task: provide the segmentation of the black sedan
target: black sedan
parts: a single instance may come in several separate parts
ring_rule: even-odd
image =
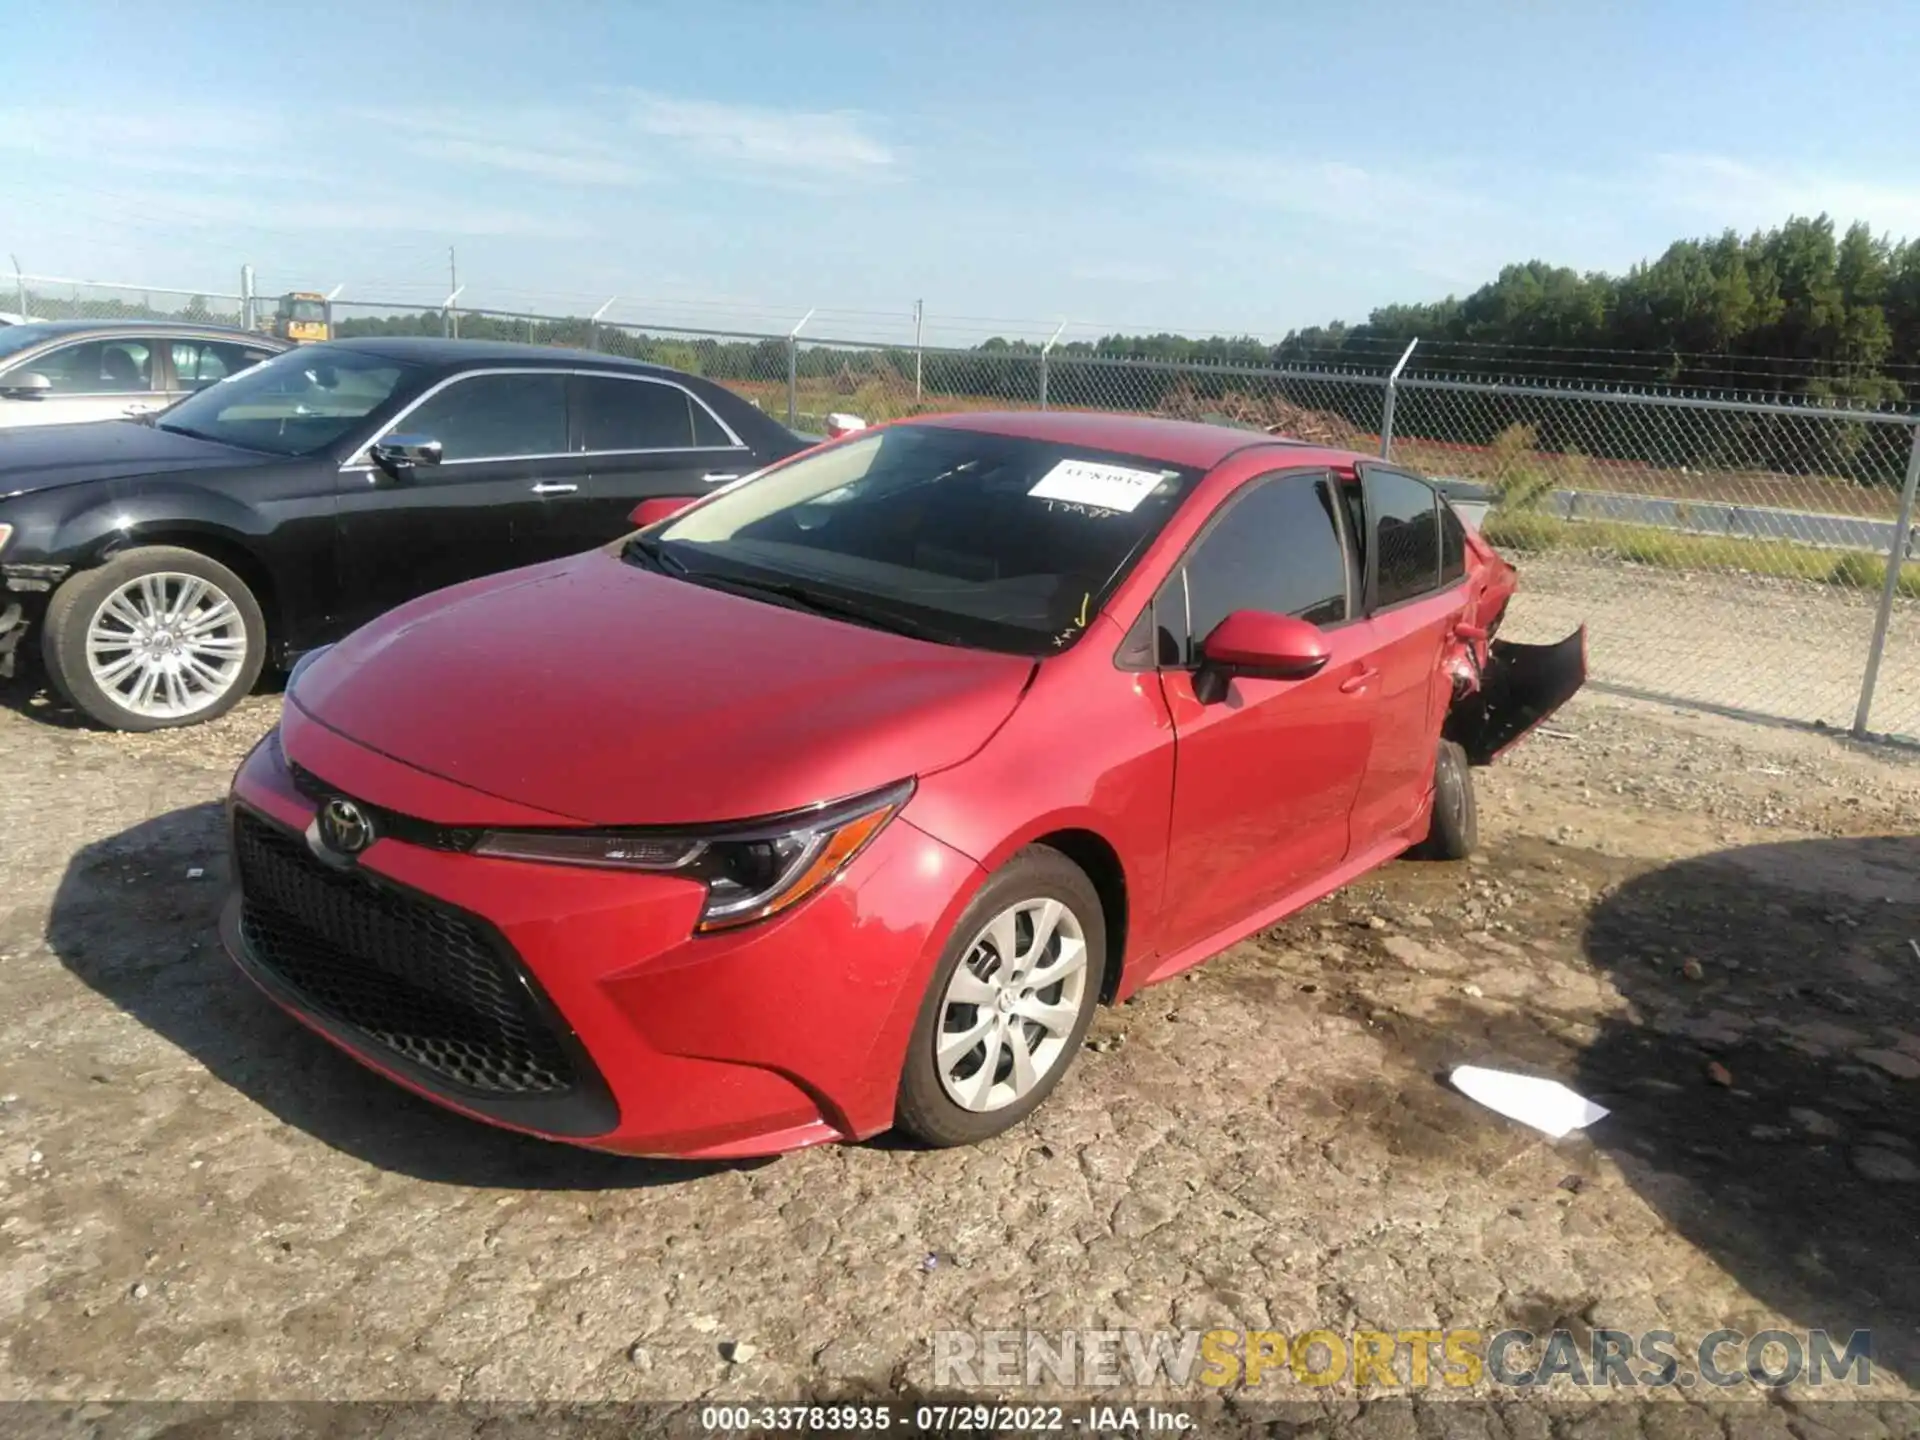
[[[0,433],[0,674],[10,673],[15,648],[35,624],[52,685],[93,720],[121,730],[149,730],[208,720],[235,705],[269,663],[282,667],[407,599],[466,579],[583,550],[619,537],[640,500],[697,494],[802,449],[808,442],[723,387],[679,372],[585,352],[477,342],[386,338],[303,346],[219,382],[150,419]]]

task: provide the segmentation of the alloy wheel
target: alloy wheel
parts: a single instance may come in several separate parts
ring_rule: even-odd
[[[112,701],[131,713],[150,719],[180,719],[212,706],[234,686],[245,665],[248,644],[244,619],[231,597],[216,584],[199,576],[174,571],[140,575],[112,591],[95,611],[86,634],[86,657],[91,677]]]
[[[1088,954],[1083,926],[1070,907],[1052,898],[1024,900],[1001,911],[976,936],[947,984],[934,1037],[936,1070],[948,1098],[966,1110],[987,1113],[1016,1103],[1062,1064],[1085,998]]]

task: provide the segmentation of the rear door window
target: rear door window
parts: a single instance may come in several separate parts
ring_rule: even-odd
[[[185,391],[198,390],[269,358],[273,352],[226,342],[192,339],[172,340],[170,347],[176,388]]]
[[[686,390],[676,385],[646,379],[583,375],[574,378],[574,402],[578,416],[582,448],[588,452],[625,452],[727,447],[733,443],[705,406]]]
[[[1441,582],[1441,543],[1438,495],[1422,481],[1396,472],[1364,467],[1364,486],[1373,576],[1373,608],[1386,608],[1437,590]]]

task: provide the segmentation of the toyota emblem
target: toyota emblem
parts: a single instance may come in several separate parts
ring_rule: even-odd
[[[327,848],[342,856],[357,855],[373,843],[376,834],[370,817],[353,801],[336,797],[326,801],[318,816],[319,836]]]

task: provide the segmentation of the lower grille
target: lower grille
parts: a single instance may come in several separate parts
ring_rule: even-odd
[[[242,895],[240,930],[253,959],[319,1018],[347,1027],[432,1075],[477,1095],[493,1097],[556,1097],[574,1088],[580,1077],[573,1061],[504,943],[476,921],[353,870],[336,870],[316,858],[301,839],[241,809],[234,816],[234,848]]]

